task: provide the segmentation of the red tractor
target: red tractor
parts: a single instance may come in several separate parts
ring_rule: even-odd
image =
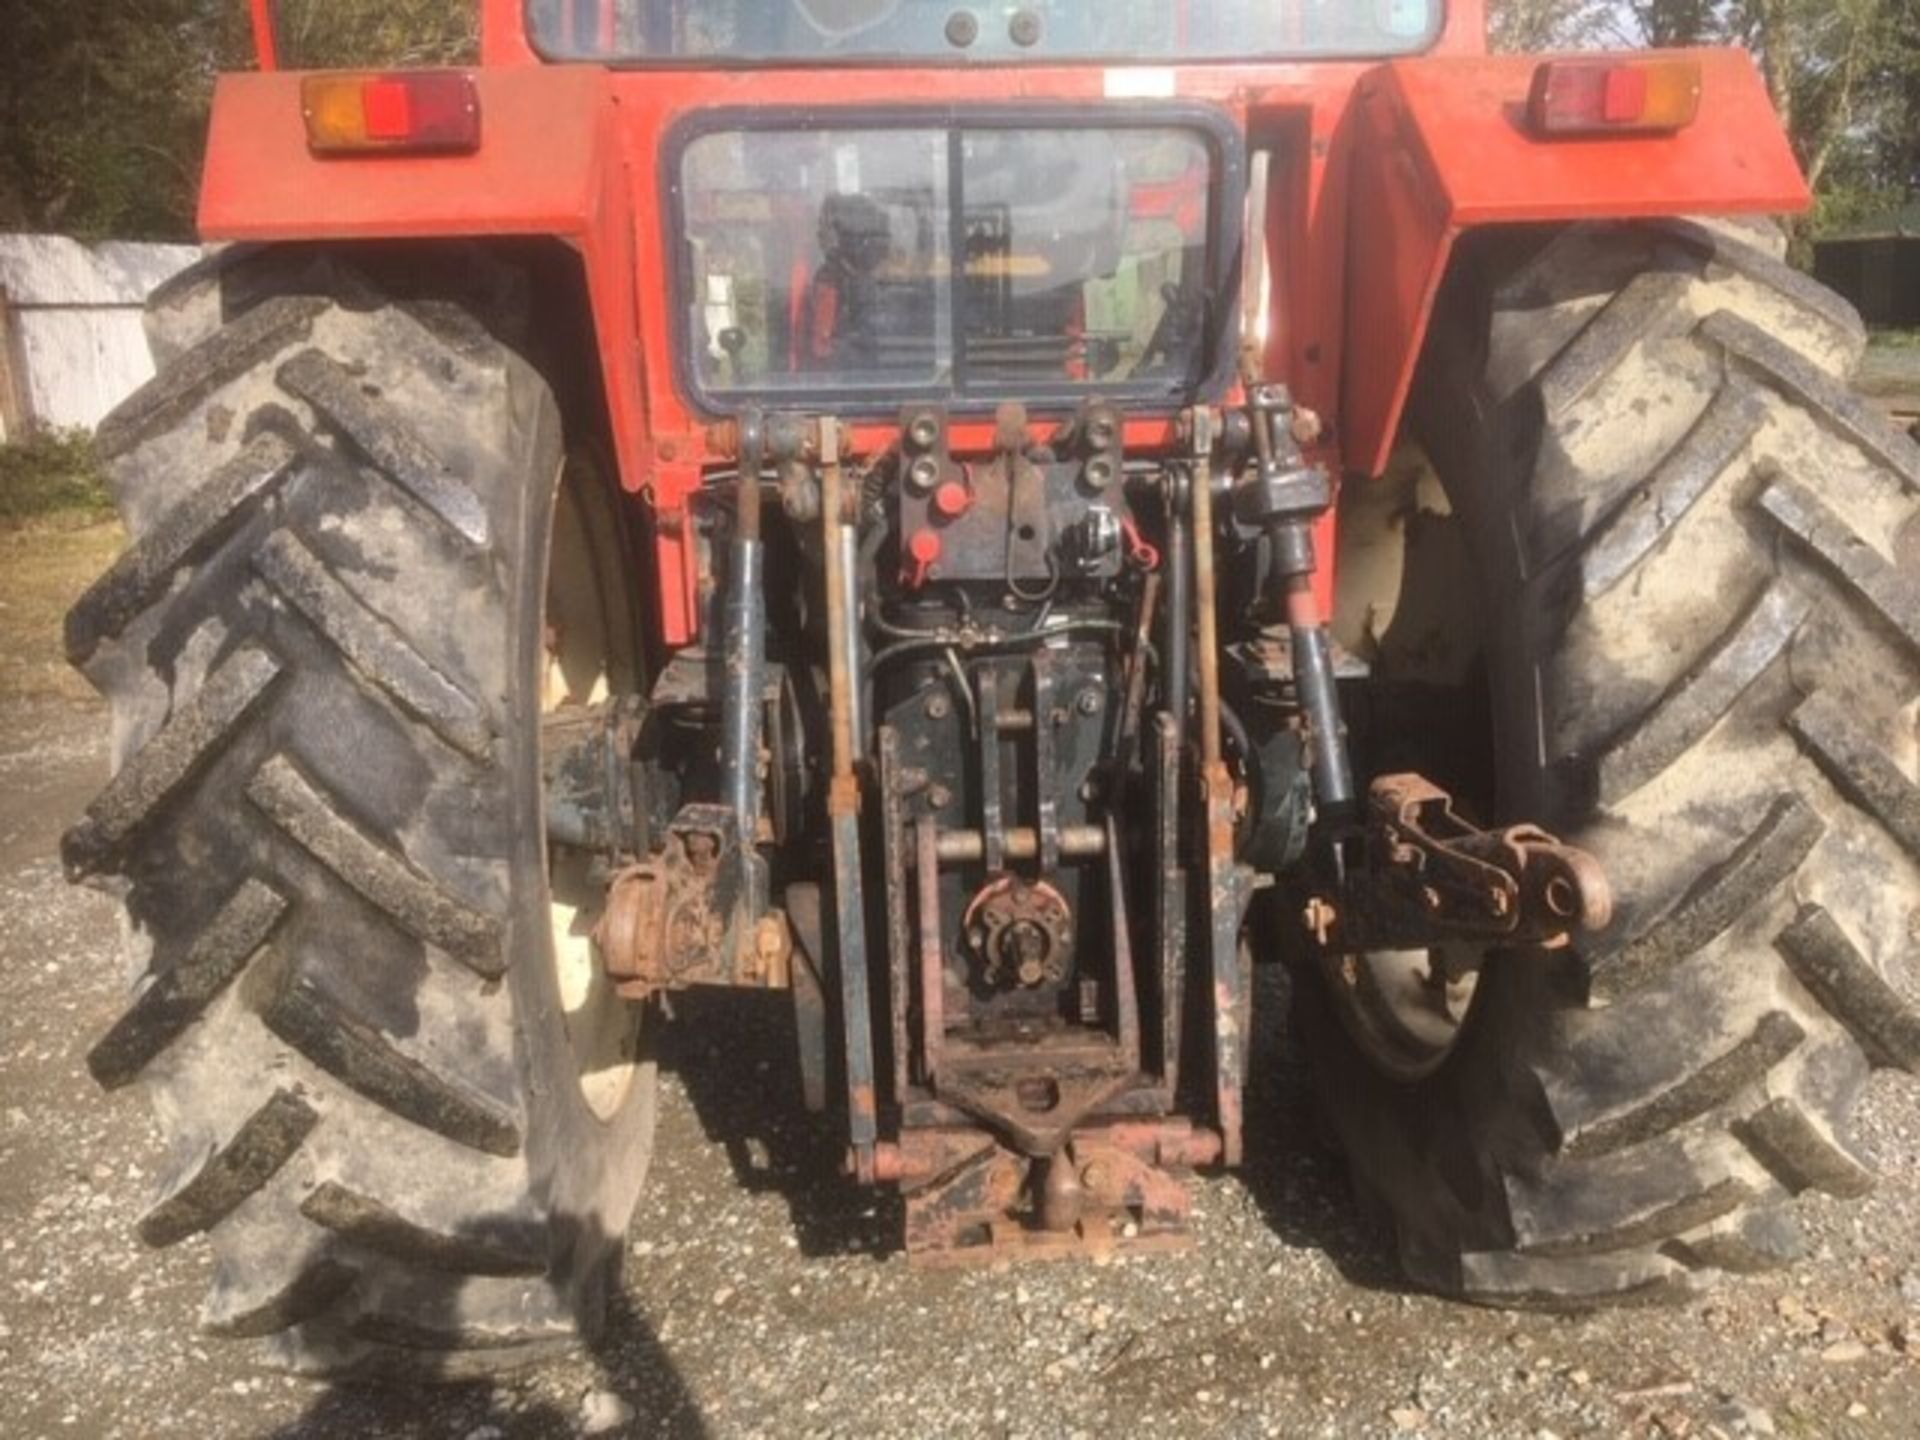
[[[790,992],[794,1088],[844,1139],[848,1184],[898,1188],[906,1254],[931,1266],[1169,1248],[1187,1240],[1191,1173],[1241,1162],[1253,965],[1281,963],[1328,1127],[1417,1284],[1481,1302],[1579,1307],[1674,1293],[1796,1254],[1795,1195],[1869,1188],[1847,1121],[1872,1068],[1920,1065],[1920,1013],[1899,988],[1920,915],[1920,451],[1846,388],[1864,336],[1851,309],[1789,268],[1763,216],[1805,208],[1805,187],[1753,64],[1737,52],[1489,57],[1475,0],[485,0],[478,67],[378,74],[282,71],[272,5],[256,3],[261,70],[220,82],[201,209],[206,237],[235,244],[155,297],[150,328],[161,371],[101,432],[133,544],[69,617],[71,658],[112,700],[116,776],[65,842],[67,868],[124,896],[134,998],[90,1058],[102,1084],[147,1088],[173,1145],[173,1176],[141,1227],[155,1245],[207,1232],[216,1264],[206,1323],[312,1370],[506,1361],[595,1326],[648,1165],[656,1101],[648,1039],[689,986]]]

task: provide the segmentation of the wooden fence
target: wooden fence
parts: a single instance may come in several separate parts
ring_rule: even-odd
[[[202,256],[198,247],[109,242],[91,246],[57,235],[0,234],[0,442],[36,427],[92,429],[116,405],[154,373],[140,318],[151,291]]]

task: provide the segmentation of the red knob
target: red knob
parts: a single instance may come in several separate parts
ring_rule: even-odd
[[[970,510],[975,499],[968,485],[958,481],[949,481],[939,487],[933,498],[932,507],[940,518],[950,521],[958,520]]]
[[[909,586],[916,589],[922,586],[930,576],[931,567],[940,559],[944,548],[940,535],[931,530],[923,529],[912,534],[908,543],[908,552],[911,563],[908,579]]]

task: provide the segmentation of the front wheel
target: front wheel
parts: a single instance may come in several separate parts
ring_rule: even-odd
[[[387,1366],[462,1374],[560,1347],[598,1324],[652,1146],[653,1071],[638,1051],[638,1014],[595,985],[572,863],[547,853],[539,749],[543,709],[631,684],[632,635],[614,594],[628,567],[594,561],[591,472],[565,466],[559,406],[539,374],[460,301],[393,299],[369,275],[327,259],[291,268],[271,253],[192,275],[158,302],[177,319],[159,377],[112,416],[100,436],[133,545],[68,617],[69,653],[113,703],[115,777],[64,846],[74,876],[110,878],[124,896],[134,1000],[89,1058],[102,1084],[146,1089],[172,1148],[171,1177],[140,1230],[156,1246],[206,1232],[216,1263],[204,1324],[225,1337],[270,1337],[286,1364],[318,1372]]]
[[[1331,967],[1301,976],[1298,1016],[1328,1110],[1358,1183],[1392,1219],[1407,1270],[1433,1289],[1495,1303],[1573,1306],[1690,1292],[1713,1271],[1773,1267],[1800,1251],[1790,1200],[1809,1190],[1854,1197],[1875,1180],[1848,1140],[1849,1117],[1873,1068],[1920,1068],[1920,1013],[1903,987],[1920,923],[1920,809],[1915,722],[1920,666],[1920,451],[1845,388],[1865,337],[1845,303],[1788,269],[1764,243],[1690,225],[1577,227],[1471,251],[1444,304],[1416,400],[1414,425],[1445,486],[1454,532],[1482,577],[1482,640],[1499,813],[1538,821],[1603,862],[1620,901],[1611,928],[1574,954],[1496,953],[1438,974],[1427,957]],[[1458,1008],[1434,1004],[1455,968],[1474,977]]]

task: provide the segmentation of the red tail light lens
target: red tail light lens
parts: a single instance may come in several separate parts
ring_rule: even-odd
[[[1590,136],[1626,133],[1667,133],[1687,127],[1697,118],[1702,88],[1702,70],[1695,60],[1647,60],[1550,61],[1540,66],[1535,75],[1529,102],[1529,124],[1536,134],[1550,137]]]
[[[330,74],[305,77],[302,86],[302,101],[310,148],[317,155],[385,153],[467,153],[480,145],[480,103],[474,76],[464,72],[426,71],[388,74]]]

